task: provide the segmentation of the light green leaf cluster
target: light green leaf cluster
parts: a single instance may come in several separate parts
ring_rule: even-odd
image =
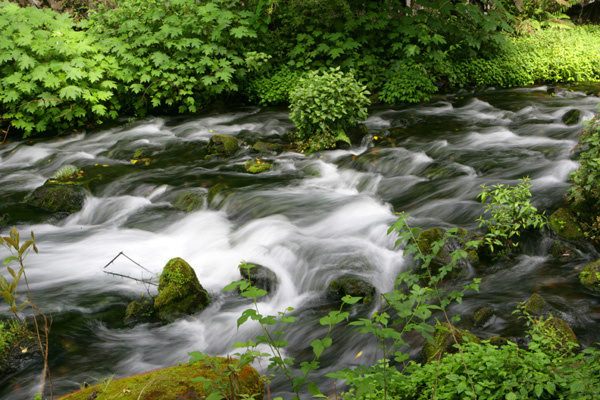
[[[356,126],[358,122],[367,119],[367,107],[370,103],[366,87],[360,84],[354,77],[352,73],[344,73],[338,68],[332,68],[325,71],[310,72],[306,78],[302,78],[290,95],[290,118],[298,128],[297,137],[300,148],[311,152],[333,147],[338,140],[351,143],[346,134],[347,129]]]

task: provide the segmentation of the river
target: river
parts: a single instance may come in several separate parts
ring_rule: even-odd
[[[394,245],[396,236],[386,234],[398,211],[410,213],[409,224],[423,228],[459,226],[476,232],[483,207],[476,198],[483,184],[517,184],[524,175],[531,178],[534,205],[549,215],[563,203],[570,173],[578,167],[574,151],[582,121],[593,117],[600,99],[577,88],[544,86],[506,90],[461,91],[422,105],[372,108],[366,124],[371,134],[351,147],[305,155],[293,152],[255,154],[249,147],[258,140],[286,143],[285,131],[294,128],[285,110],[245,108],[190,118],[149,118],[91,132],[29,142],[13,142],[0,147],[0,215],[5,213],[24,235],[34,230],[40,254],[29,254],[26,264],[33,299],[53,319],[50,360],[55,395],[78,389],[81,384],[112,376],[120,377],[189,361],[188,352],[197,350],[213,354],[233,353],[232,344],[258,335],[260,329],[249,322],[236,331],[236,320],[249,305],[233,293],[222,293],[222,287],[240,278],[237,267],[242,260],[268,266],[279,278],[278,289],[258,304],[262,314],[276,314],[291,306],[298,322],[287,327],[288,355],[303,361],[311,353],[310,342],[327,332],[317,321],[333,307],[325,292],[330,281],[341,276],[361,276],[382,292],[392,290],[395,277],[412,263]],[[525,240],[520,253],[463,278],[481,277],[480,294],[469,294],[461,305],[452,306],[452,313],[471,314],[482,305],[493,308],[494,318],[472,331],[481,337],[520,335],[512,310],[534,292],[540,293],[574,329],[584,347],[600,340],[600,296],[584,289],[578,282],[577,271],[600,256],[590,247],[576,247],[569,260],[555,260],[547,253],[556,236],[548,229]],[[154,278],[170,258],[183,257],[194,269],[213,299],[208,309],[168,325],[148,324],[127,327],[118,322],[127,303],[156,288],[106,274],[105,270],[142,279]],[[96,184],[80,212],[65,217],[22,205],[21,200],[66,163],[81,167],[98,164],[121,169],[119,173]],[[333,383],[323,374],[355,365],[373,363],[381,356],[374,340],[342,326],[334,332],[334,346],[323,354],[323,369],[315,374],[324,391],[331,390]],[[41,364],[33,361],[23,371],[1,379],[0,397],[8,400],[31,399],[38,388]],[[212,134],[236,135],[244,148],[231,157],[204,159],[204,149]],[[171,206],[178,193],[206,194],[215,184],[225,187],[196,211],[186,213]],[[244,172],[244,162],[257,157],[273,162],[271,170],[255,175]],[[560,119],[571,109],[581,110],[580,123],[568,126]],[[274,379],[273,391],[287,399],[291,390],[282,379]],[[368,317],[377,307],[352,309],[351,318]],[[145,272],[124,256],[104,268],[120,251],[152,272]],[[423,342],[416,339],[410,354],[417,355]],[[144,162],[131,163],[143,151]]]

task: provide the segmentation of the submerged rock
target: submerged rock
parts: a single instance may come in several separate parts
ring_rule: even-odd
[[[210,154],[216,154],[233,155],[239,148],[238,138],[227,135],[213,135],[210,139],[207,148]]]
[[[562,122],[566,124],[567,125],[574,125],[578,123],[580,119],[581,113],[581,111],[577,109],[569,109],[562,117]]]
[[[76,213],[82,209],[86,197],[87,191],[84,187],[78,185],[46,182],[43,186],[39,187],[24,199],[24,203],[33,206],[54,212]]]
[[[481,340],[466,330],[459,329],[448,323],[444,322],[435,326],[434,343],[426,342],[423,348],[423,352],[428,362],[434,359],[440,359],[446,352],[451,354],[457,352],[458,350],[454,345],[458,343],[459,345],[465,343],[467,340],[479,344]]]
[[[584,234],[574,215],[566,208],[562,207],[552,214],[549,219],[550,224],[557,234],[565,239],[576,240],[585,239]]]
[[[493,310],[489,307],[485,306],[487,307],[482,307],[475,311],[474,315],[473,316],[474,325],[477,326],[482,326],[486,324],[493,316],[494,314]]]
[[[270,143],[261,141],[259,141],[252,146],[252,150],[261,153],[268,153],[266,152],[274,153],[278,153],[282,151],[283,149],[283,145],[274,143]]]
[[[202,194],[194,193],[183,193],[178,195],[172,203],[175,208],[181,211],[188,212],[199,210],[203,207],[204,203],[204,197]]]
[[[127,307],[125,313],[125,319],[124,321],[126,325],[134,325],[139,323],[148,322],[152,322],[155,316],[154,307],[154,298],[148,298],[142,295],[142,297],[139,302],[135,301],[130,302]]]
[[[180,258],[174,258],[169,261],[164,268],[159,278],[158,296],[154,300],[154,308],[158,316],[162,321],[171,322],[180,317],[197,312],[206,307],[210,300],[208,293],[201,285],[197,277],[195,272],[187,262]]]
[[[589,289],[600,292],[600,260],[596,261],[596,262],[586,265],[582,270],[579,275],[580,282]]]
[[[276,274],[270,269],[259,264],[247,263],[242,263],[239,267],[240,273],[243,279],[249,282],[254,286],[260,289],[266,290],[268,293],[276,290],[279,280]],[[250,269],[247,265],[254,265]]]
[[[362,297],[362,304],[367,306],[371,304],[376,293],[376,290],[374,286],[368,282],[360,278],[352,277],[343,277],[330,282],[328,289],[328,293],[337,300],[341,300],[344,296],[349,295],[355,297]]]
[[[258,158],[247,161],[245,164],[245,167],[246,171],[250,173],[255,174],[270,170],[272,166],[271,162],[267,161],[261,160]]]
[[[68,394],[59,399],[66,400],[113,399],[126,400],[148,399],[159,400],[199,400],[206,399],[216,388],[222,396],[228,396],[229,385],[225,390],[217,385],[211,386],[210,382],[224,381],[229,382],[230,377],[236,380],[236,399],[247,398],[254,398],[261,399],[265,396],[264,383],[256,370],[248,365],[240,367],[238,360],[218,357],[208,357],[204,362],[188,363],[181,365],[160,369],[146,373],[124,378],[112,380],[110,384],[102,383]],[[205,378],[208,383],[194,382],[191,378]],[[236,374],[230,375],[232,370],[236,370]]]

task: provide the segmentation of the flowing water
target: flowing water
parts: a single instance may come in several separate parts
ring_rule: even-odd
[[[248,322],[236,331],[236,320],[249,305],[234,293],[222,293],[223,286],[240,278],[238,266],[242,259],[271,268],[279,278],[278,289],[258,304],[262,314],[274,314],[293,306],[297,322],[286,329],[290,345],[285,354],[301,361],[311,356],[310,342],[326,333],[317,320],[335,307],[325,294],[330,280],[348,275],[366,278],[380,292],[391,291],[396,275],[412,264],[394,244],[397,237],[386,233],[400,210],[410,213],[410,225],[426,228],[458,226],[477,231],[476,219],[484,210],[476,198],[483,184],[516,184],[524,175],[532,178],[533,204],[550,214],[563,203],[569,173],[578,168],[574,148],[582,121],[592,117],[600,100],[582,91],[537,87],[460,93],[418,106],[372,109],[366,122],[371,134],[350,148],[305,155],[292,152],[257,154],[249,150],[254,141],[286,142],[285,132],[293,127],[285,111],[248,108],[188,119],[148,119],[90,133],[49,140],[11,143],[0,148],[0,211],[25,234],[34,230],[40,253],[27,257],[28,276],[34,300],[53,318],[50,362],[56,395],[75,390],[83,383],[110,376],[120,377],[188,361],[190,350],[227,355],[235,342],[259,335],[259,328]],[[496,315],[484,326],[472,331],[483,337],[522,334],[511,312],[534,292],[541,293],[574,329],[585,347],[600,339],[600,298],[578,284],[577,271],[599,255],[590,247],[578,246],[569,261],[555,261],[547,252],[555,239],[549,230],[527,237],[519,254],[458,278],[457,285],[475,276],[482,277],[481,293],[468,295],[462,305],[450,309],[467,316],[480,306],[490,306]],[[119,323],[126,305],[148,290],[143,284],[103,273],[109,271],[142,279],[153,278],[172,257],[181,257],[189,262],[212,297],[211,305],[200,313],[167,325],[148,324],[126,327]],[[106,177],[95,184],[81,211],[65,217],[24,206],[20,201],[65,164],[106,166]],[[348,326],[335,329],[334,347],[324,354],[323,369],[315,375],[376,361],[380,355],[372,338],[357,334]],[[37,360],[15,375],[2,378],[0,396],[4,399],[31,399],[38,388],[41,365]],[[232,157],[204,159],[206,144],[212,134],[236,135],[245,148]],[[180,193],[205,194],[217,184],[223,188],[198,210],[186,214],[171,205]],[[258,156],[272,162],[272,170],[255,175],[245,173],[243,163]],[[560,118],[570,109],[581,110],[580,124],[566,126]],[[288,399],[289,385],[277,378],[272,390]],[[105,269],[104,266],[121,251],[153,273],[147,273],[123,256]],[[368,317],[376,308],[353,308],[351,318]],[[130,163],[140,149],[149,162]],[[417,355],[423,341],[415,338],[411,354]],[[330,390],[334,382],[322,377],[322,390]]]

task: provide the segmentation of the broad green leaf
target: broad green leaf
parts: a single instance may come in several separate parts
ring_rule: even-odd
[[[59,93],[59,97],[63,99],[71,100],[75,100],[80,97],[82,93],[82,89],[79,87],[71,85],[72,86],[67,86],[60,90]]]

